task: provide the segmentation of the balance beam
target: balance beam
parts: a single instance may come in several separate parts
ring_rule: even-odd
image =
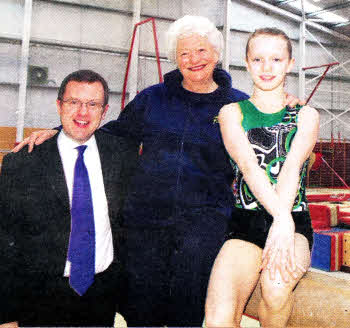
[[[295,296],[294,305],[291,316],[288,322],[288,327],[301,327],[328,328],[333,327],[342,328],[346,328],[350,327],[350,280],[343,279],[316,272],[307,272],[305,276],[301,279],[294,292]],[[261,293],[259,285],[258,285],[248,303],[244,313],[254,317],[258,317],[258,307],[261,297]]]

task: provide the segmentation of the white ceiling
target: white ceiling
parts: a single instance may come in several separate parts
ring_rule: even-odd
[[[303,16],[302,3],[304,7],[305,17],[309,20],[316,22],[335,31],[350,37],[350,1],[346,0],[276,0],[262,0],[272,5],[300,16]]]

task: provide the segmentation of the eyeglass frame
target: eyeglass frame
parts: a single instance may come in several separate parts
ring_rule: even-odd
[[[85,105],[88,110],[91,111],[97,111],[105,107],[105,104],[103,103],[92,100],[90,100],[86,102],[84,102],[78,99],[72,98],[65,100],[58,100],[64,104],[66,104],[70,107],[74,107],[75,110],[82,108],[83,105]],[[92,103],[96,103],[94,104],[99,105],[95,108],[92,108],[88,105]],[[77,103],[77,107],[71,103],[68,102],[73,102],[71,101],[76,101]]]

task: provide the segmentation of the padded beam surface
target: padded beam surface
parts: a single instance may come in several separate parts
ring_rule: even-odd
[[[295,290],[295,300],[292,313],[288,323],[288,327],[299,327],[329,328],[333,327],[342,328],[350,328],[350,280],[336,278],[328,275],[315,272],[308,272],[301,280]],[[249,315],[256,317],[258,316],[258,305],[261,299],[260,285],[258,285],[247,305],[245,312]]]

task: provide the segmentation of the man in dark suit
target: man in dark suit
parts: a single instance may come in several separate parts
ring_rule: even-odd
[[[123,234],[118,217],[133,166],[137,159],[137,145],[129,143],[126,139],[110,136],[96,130],[108,109],[108,85],[98,73],[82,69],[67,76],[60,87],[57,100],[57,107],[62,125],[62,131],[29,154],[26,148],[18,153],[11,153],[4,158],[0,180],[0,286],[0,324],[8,323],[21,326],[112,326],[118,303],[122,297],[123,274],[118,258],[118,250]],[[85,183],[84,187],[78,187],[78,180]],[[84,226],[90,219],[89,226]]]

